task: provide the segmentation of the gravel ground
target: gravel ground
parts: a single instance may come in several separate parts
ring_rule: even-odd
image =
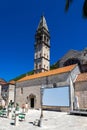
[[[34,121],[36,121],[36,119],[39,119],[40,115],[40,110],[29,110],[29,111],[26,115],[26,117],[24,121],[19,121],[17,126],[12,125],[13,121],[13,120],[8,118],[4,118],[0,117],[0,130],[41,130],[39,129],[44,130],[59,130],[57,129],[62,130],[87,130],[87,117],[81,116],[68,115],[67,113],[60,112],[44,111],[43,113],[42,126],[40,127],[33,125]]]

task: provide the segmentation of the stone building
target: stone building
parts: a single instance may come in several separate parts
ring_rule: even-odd
[[[0,88],[0,96],[5,100],[7,100],[7,103],[16,101],[20,106],[21,107],[25,104],[27,103],[30,109],[38,109],[41,107],[42,97],[42,88],[53,88],[66,87],[66,85],[69,89],[69,105],[68,107],[62,106],[43,106],[43,108],[48,109],[64,111],[72,110],[76,109],[76,104],[78,100],[79,109],[87,109],[87,73],[83,73],[86,72],[87,72],[87,49],[86,47],[83,51],[79,51],[71,50],[67,53],[59,60],[58,65],[59,68],[52,70],[50,70],[50,35],[49,30],[47,25],[46,20],[44,16],[42,16],[39,23],[37,30],[36,29],[35,39],[34,50],[35,48],[34,59],[34,74],[32,75],[27,75],[24,77],[18,80],[17,80],[16,84],[12,81],[8,83],[4,81],[1,85]]]
[[[14,102],[14,94],[15,86],[13,81],[9,82],[7,82],[3,79],[0,79],[0,106],[3,99],[4,100],[6,105],[9,105],[7,104],[11,101]]]
[[[48,88],[59,87],[63,87],[68,86],[69,88],[70,100],[69,107],[67,107],[73,109],[74,95],[74,88],[73,83],[76,78],[76,77],[80,72],[78,66],[79,65],[72,65],[70,66],[64,67],[53,70],[51,70],[47,72],[40,73],[29,76],[27,76],[17,81],[16,86],[16,102],[21,106],[27,102],[29,106],[29,108],[33,108],[38,109],[41,107],[41,88],[42,86]]]
[[[78,75],[82,72],[87,72],[87,51],[86,47],[83,51],[79,51],[71,50],[60,59],[58,63],[59,67],[58,65],[59,68],[54,70],[50,70],[50,37],[49,30],[47,25],[46,20],[44,16],[42,16],[39,23],[38,27],[36,31],[35,38],[35,43],[34,48],[35,46],[34,61],[34,74],[29,76],[28,75],[23,78],[22,78],[16,82],[16,102],[22,107],[23,104],[28,103],[29,108],[33,108],[38,109],[41,107],[41,101],[42,97],[41,93],[42,87],[43,86],[47,88],[59,87],[63,87],[68,86],[69,88],[69,105],[68,109],[72,109],[71,110],[75,109],[75,103],[74,105],[75,96],[77,96],[81,105],[80,106],[81,108],[85,108],[84,107],[81,102],[81,96],[78,85],[79,83],[78,79],[79,77]],[[59,109],[65,111],[66,108],[64,106],[60,108],[57,105],[57,107],[53,109]],[[84,89],[85,92],[86,88],[85,82],[83,82],[83,86],[85,85]],[[76,82],[78,81],[78,83]],[[80,93],[80,97],[79,95]],[[82,102],[84,102],[83,100]],[[73,64],[75,65],[72,65]],[[81,88],[82,90],[82,87]]]
[[[79,109],[87,109],[87,73],[82,73],[78,75],[76,79],[74,87],[75,87],[74,90],[75,88],[74,92],[75,90],[75,95],[78,97]]]
[[[13,81],[9,82],[8,83],[8,103],[11,102],[13,102],[14,104],[15,98],[14,100],[15,96],[15,82]]]
[[[6,81],[4,79],[0,78],[0,106],[2,104],[2,100],[5,96],[5,94],[2,94],[2,85],[3,87],[6,83]]]

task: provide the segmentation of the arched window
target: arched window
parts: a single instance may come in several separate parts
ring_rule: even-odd
[[[47,39],[47,43],[49,41],[48,37]]]
[[[36,62],[36,69],[38,69],[38,64]]]
[[[44,58],[46,56],[45,52],[44,54]]]
[[[44,41],[46,41],[46,36],[44,36]]]
[[[39,66],[39,69],[41,69],[41,63]]]
[[[40,56],[41,58],[41,54],[40,52]]]
[[[37,60],[38,56],[36,53],[36,58]]]

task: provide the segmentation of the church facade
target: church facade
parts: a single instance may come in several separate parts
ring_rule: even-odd
[[[67,53],[59,60],[58,64],[58,68],[53,70],[50,70],[50,35],[49,30],[47,25],[46,20],[44,16],[42,16],[39,23],[38,27],[35,34],[34,54],[34,74],[30,75],[26,75],[26,76],[16,81],[16,83],[14,82],[7,83],[1,84],[0,90],[3,95],[6,95],[7,93],[7,105],[12,99],[12,101],[17,103],[21,107],[23,107],[27,102],[29,109],[37,109],[41,108],[42,102],[42,97],[44,93],[42,93],[42,90],[48,88],[62,88],[67,86],[69,89],[69,106],[43,106],[44,109],[58,110],[63,111],[67,111],[76,109],[75,100],[75,98],[78,99],[79,105],[79,109],[87,109],[87,64],[87,51],[86,47],[83,51],[79,51],[71,50]],[[7,91],[3,91],[5,90],[6,87],[7,89]]]
[[[35,46],[34,61],[34,74],[29,76],[25,76],[25,77],[17,81],[16,86],[16,102],[20,104],[20,106],[21,106],[26,103],[27,103],[30,109],[32,108],[39,109],[41,106],[41,101],[42,97],[41,90],[43,85],[44,88],[48,88],[63,87],[68,86],[69,88],[69,105],[67,109],[65,106],[61,107],[54,107],[51,106],[52,110],[54,108],[54,109],[66,111],[71,109],[72,110],[73,110],[75,106],[74,105],[75,96],[78,96],[79,99],[81,95],[81,93],[79,97],[79,95],[76,88],[77,88],[77,83],[75,82],[78,76],[81,72],[86,72],[87,70],[87,52],[85,48],[85,50],[81,52],[73,50],[70,50],[64,57],[59,60],[59,68],[54,70],[50,70],[50,37],[49,30],[47,25],[46,20],[44,16],[42,16],[39,23],[35,36],[35,43],[34,48]],[[81,108],[85,107],[82,104],[82,106],[80,105]],[[50,108],[49,106],[45,106],[46,109],[46,107]],[[80,101],[81,103],[81,100]]]
[[[52,70],[45,72],[36,74],[29,76],[27,76],[23,78],[18,81],[17,80],[16,87],[16,102],[22,107],[23,104],[27,103],[30,109],[32,108],[39,109],[41,106],[41,91],[43,88],[47,89],[45,88],[65,87],[65,86],[69,87],[69,98],[70,96],[69,103],[69,107],[68,105],[67,109],[73,109],[74,95],[74,88],[73,83],[77,75],[81,73],[80,72],[78,66],[79,65],[73,65],[65,67],[64,67],[53,70]]]

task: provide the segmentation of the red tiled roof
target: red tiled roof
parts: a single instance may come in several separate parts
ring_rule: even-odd
[[[49,76],[57,74],[69,72],[75,68],[76,67],[76,63],[75,65],[72,65],[60,68],[52,70],[45,72],[40,73],[27,76],[24,77],[18,80],[17,82],[19,82],[32,79],[38,78],[42,77]]]
[[[78,75],[76,81],[74,82],[78,82],[87,81],[87,73],[82,73]]]
[[[0,82],[1,85],[6,85],[8,83],[4,82]]]
[[[16,81],[12,80],[11,81],[7,83],[12,84],[13,84],[14,86],[15,82]]]

